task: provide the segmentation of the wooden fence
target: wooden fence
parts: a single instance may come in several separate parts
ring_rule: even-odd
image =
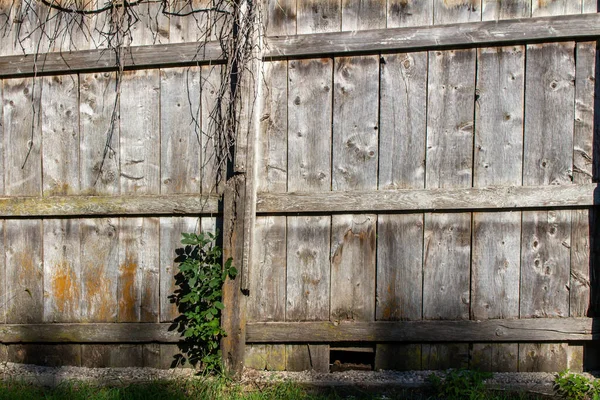
[[[226,287],[226,326],[231,334],[223,344],[229,366],[295,370],[328,370],[334,359],[368,362],[376,369],[434,369],[463,366],[499,371],[549,371],[597,367],[598,302],[596,221],[597,121],[595,110],[597,50],[600,22],[596,2],[584,0],[369,0],[269,0],[262,3],[265,34],[258,51],[256,87],[245,96],[258,96],[236,154],[236,168],[222,198],[210,191],[215,176],[207,155],[211,145],[196,138],[192,110],[199,110],[201,127],[209,129],[205,116],[215,100],[210,88],[220,83],[221,47],[210,41],[199,56],[192,35],[181,41],[174,20],[164,22],[162,44],[130,48],[119,107],[120,121],[104,173],[96,180],[110,118],[114,60],[103,58],[102,48],[33,56],[5,50],[0,60],[3,113],[3,195],[0,202],[5,255],[0,273],[5,306],[0,313],[0,359],[51,364],[168,366],[179,338],[166,330],[175,313],[167,297],[172,290],[173,257],[180,232],[223,225],[225,253],[233,256],[242,274]]]

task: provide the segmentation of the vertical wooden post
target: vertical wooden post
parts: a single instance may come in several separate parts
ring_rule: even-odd
[[[246,322],[245,301],[241,288],[241,273],[233,279],[227,279],[223,288],[223,302],[225,307],[222,313],[222,327],[228,335],[221,339],[221,347],[225,369],[234,379],[239,378],[242,373],[245,347]],[[243,265],[244,241],[245,186],[247,181],[244,174],[234,176],[228,180],[224,193],[223,254],[223,261],[232,258],[234,265],[239,271]]]

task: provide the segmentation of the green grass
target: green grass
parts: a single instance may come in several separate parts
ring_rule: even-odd
[[[220,379],[209,379],[205,380],[191,380],[175,382],[155,382],[144,384],[136,384],[120,387],[100,387],[83,384],[63,384],[53,388],[37,387],[33,385],[18,383],[0,383],[0,400],[24,400],[33,399],[56,400],[60,399],[79,400],[186,400],[200,399],[215,400],[365,400],[392,400],[396,399],[409,400],[427,400],[438,399],[426,390],[393,389],[385,390],[354,388],[307,389],[292,383],[280,383],[263,386],[256,385],[242,386],[226,382]],[[533,395],[493,392],[489,391],[486,396],[486,400],[531,400],[546,398]]]

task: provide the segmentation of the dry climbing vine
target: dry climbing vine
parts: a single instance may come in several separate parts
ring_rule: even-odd
[[[197,31],[198,55],[207,43],[212,40],[218,41],[222,50],[224,63],[221,69],[220,87],[214,88],[215,105],[208,115],[208,128],[203,130],[192,105],[190,89],[187,87],[190,108],[196,137],[199,142],[204,135],[213,148],[204,149],[203,168],[210,164],[215,170],[214,188],[223,179],[232,160],[234,146],[239,133],[242,108],[240,94],[240,86],[244,80],[254,80],[250,74],[259,19],[258,2],[252,0],[22,0],[0,0],[0,36],[13,40],[13,44],[24,52],[33,49],[36,62],[43,63],[42,54],[54,51],[76,51],[84,48],[101,49],[114,53],[116,74],[115,89],[116,94],[101,163],[97,171],[97,180],[102,176],[105,160],[113,150],[111,144],[118,123],[121,86],[127,47],[133,45],[135,25],[145,25],[152,33],[154,43],[160,42],[159,16],[190,18]],[[34,120],[39,112],[34,105],[32,110]],[[30,143],[33,143],[34,127]]]

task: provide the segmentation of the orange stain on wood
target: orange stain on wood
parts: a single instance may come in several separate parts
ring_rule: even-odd
[[[106,279],[104,270],[93,265],[88,265],[88,270],[92,271],[96,268],[95,274],[90,274],[89,279],[85,282],[86,292],[86,302],[91,305],[89,307],[88,318],[95,321],[110,322],[114,320],[115,314],[114,299],[113,294],[110,289],[110,282]]]
[[[120,274],[119,297],[119,321],[124,322],[133,322],[138,320],[137,313],[136,311],[138,306],[136,301],[137,295],[135,277],[138,266],[133,257],[127,255],[124,263],[119,268]]]
[[[73,269],[69,263],[63,261],[55,265],[53,269],[54,272],[52,280],[52,293],[53,299],[56,309],[56,311],[62,314],[71,315],[77,309],[76,305],[79,299],[77,295],[78,291],[77,282]]]

